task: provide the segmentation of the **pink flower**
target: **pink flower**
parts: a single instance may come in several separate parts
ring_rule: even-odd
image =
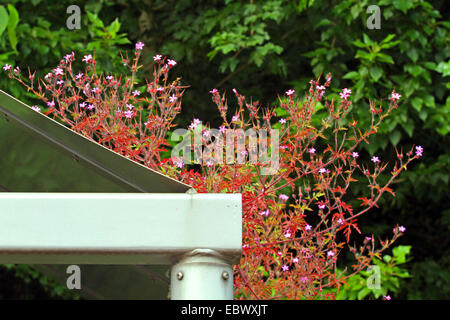
[[[389,295],[385,295],[387,296],[384,296],[384,300],[391,300],[391,297]]]
[[[326,87],[322,85],[320,86],[316,86],[316,89],[319,91],[323,91],[327,88]]]
[[[399,228],[398,226],[398,230],[403,233],[404,231],[405,233],[406,229],[404,226],[400,226]]]
[[[154,56],[153,59],[155,62],[160,61],[162,59],[162,55],[158,54]]]
[[[206,130],[203,132],[203,136],[206,138],[208,138],[210,135],[210,131],[208,130]]]
[[[60,80],[56,82],[59,86],[60,85],[64,84],[64,81],[62,80]]]
[[[326,208],[326,205],[322,204],[320,204],[318,205],[319,209],[321,209],[322,210]]]
[[[63,69],[62,69],[58,67],[53,70],[55,73],[55,75],[63,75]]]
[[[6,65],[2,68],[6,71],[7,71],[11,69],[12,67],[12,66],[8,64],[4,64]]]
[[[54,101],[50,101],[46,103],[48,104],[47,105],[50,107],[54,107],[55,105]]]
[[[420,157],[420,155],[421,157],[424,149],[420,146],[417,146],[415,147],[416,151],[415,149],[416,156]]]
[[[82,74],[81,72],[77,74],[75,78],[78,80],[83,77],[83,72]]]
[[[343,90],[344,91],[340,93],[340,97],[343,99],[347,100],[347,99],[350,95],[352,93],[351,89],[344,88]]]
[[[89,110],[93,110],[95,107],[95,105],[91,104],[89,104],[87,108]]]
[[[210,91],[208,92],[214,94],[215,94],[219,91],[215,88]]]
[[[238,93],[236,89],[234,88],[232,90],[237,96],[238,94]]]
[[[37,112],[40,112],[42,110],[37,106],[35,105],[30,108]]]
[[[19,72],[20,74],[20,69],[18,65],[14,70],[14,72],[18,74]]]
[[[373,239],[371,237],[367,237],[366,235],[365,240],[370,241]]]
[[[179,159],[181,160],[175,162],[175,163],[178,168],[182,168],[184,164],[183,160]]]
[[[123,112],[123,113],[127,119],[131,119],[134,115],[134,112],[130,109],[131,110],[127,110]]]
[[[291,89],[285,92],[287,93],[284,93],[288,96],[290,96],[294,94],[295,92],[295,90]]]
[[[111,81],[115,78],[111,75],[110,75],[105,78],[109,81]]]
[[[212,167],[214,165],[212,161],[210,160],[209,159],[206,163],[207,167]]]
[[[296,257],[297,258],[293,258],[292,262],[294,263],[298,263],[299,259]]]
[[[377,163],[380,162],[379,158],[375,156],[374,155],[371,159],[371,160],[373,163]]]
[[[279,197],[280,200],[283,201],[287,201],[289,198],[290,197],[284,194],[281,194]]]
[[[83,59],[81,60],[84,62],[88,63],[92,63],[93,60],[92,55],[88,54],[90,55],[85,55]]]
[[[291,237],[291,233],[289,231],[288,229],[284,235],[285,238],[290,238]]]
[[[132,92],[134,93],[132,93],[134,97],[139,96],[140,95],[140,91],[136,90],[134,91]]]
[[[355,158],[359,157],[359,156],[358,152],[353,152],[352,154],[353,158]]]
[[[305,230],[308,231],[312,229],[312,226],[308,224],[305,226]]]
[[[140,41],[135,45],[136,50],[142,50],[144,46],[144,43]]]
[[[226,127],[224,126],[220,126],[219,129],[222,134],[224,134],[226,131]]]
[[[280,118],[279,123],[284,124],[286,123],[286,119],[281,119]]]
[[[191,129],[195,129],[200,123],[201,125],[201,121],[199,119],[195,118],[189,127]]]
[[[337,224],[338,222],[341,226],[343,223],[343,221],[340,217],[337,221]]]
[[[308,281],[308,277],[306,276],[304,276],[300,278],[300,280],[302,283],[306,283]]]
[[[394,91],[393,91],[391,95],[391,100],[395,102],[400,99],[402,95],[399,94]]]
[[[134,105],[130,104],[126,104],[126,108],[129,110],[130,110],[134,109]]]
[[[321,168],[321,170],[320,168],[318,172],[321,173],[326,173],[327,171],[327,169],[323,168]]]
[[[285,265],[283,265],[282,268],[283,271],[288,271],[289,270],[289,266]]]
[[[176,102],[177,100],[177,99],[176,95],[172,95],[169,99],[169,102],[172,103]]]
[[[100,89],[98,88],[93,88],[91,91],[95,94],[100,93]]]
[[[68,54],[64,56],[65,61],[66,63],[73,59],[74,57],[74,52],[71,53],[73,54]]]
[[[174,66],[178,63],[176,61],[169,59],[168,58],[167,64],[171,66]]]
[[[266,216],[266,218],[269,214],[270,213],[268,209],[267,210],[260,212],[259,215],[264,216]]]
[[[332,257],[336,254],[331,250],[327,252],[327,256],[330,257]]]
[[[232,117],[232,121],[235,122],[239,121],[239,115],[236,115]]]
[[[83,102],[78,105],[82,108],[85,108],[86,107],[86,103],[84,102]]]
[[[315,148],[311,148],[307,151],[309,151],[309,153],[313,154],[317,151],[316,150]]]

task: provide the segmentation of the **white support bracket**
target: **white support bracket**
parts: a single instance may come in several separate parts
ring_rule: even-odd
[[[172,264],[171,285],[171,299],[232,299],[233,293],[232,264],[238,263],[241,255],[242,242],[242,207],[240,194],[156,194],[134,193],[108,194],[102,193],[0,193],[0,263],[52,264]]]

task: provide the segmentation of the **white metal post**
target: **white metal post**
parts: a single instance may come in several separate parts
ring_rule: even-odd
[[[185,300],[189,299],[196,300],[233,300],[233,271],[231,262],[214,250],[204,249],[197,249],[187,254],[176,264],[172,267],[171,274],[170,299],[175,300]]]

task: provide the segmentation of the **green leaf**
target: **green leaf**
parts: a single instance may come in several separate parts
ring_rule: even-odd
[[[408,56],[414,63],[417,62],[419,56],[418,51],[416,48],[412,48],[408,50],[407,53]]]
[[[393,146],[395,147],[397,145],[401,138],[401,132],[397,130],[394,131],[394,132],[389,135],[389,139]]]
[[[395,41],[391,41],[395,36],[395,34],[389,34],[385,39],[381,41],[380,46],[381,49],[388,49],[395,46],[401,42],[399,40]]]
[[[392,2],[395,8],[400,10],[404,13],[407,14],[405,13],[409,10],[408,9],[412,8],[413,5],[411,0],[396,0]]]
[[[390,42],[390,40],[392,40],[395,36],[395,34],[389,34],[386,38],[382,40],[380,44],[382,45],[383,44]]]
[[[364,48],[368,46],[359,40],[356,40],[352,42],[353,45],[360,48]]]
[[[88,11],[87,12],[88,18],[91,23],[96,27],[102,29],[104,28],[104,24],[97,15]]]
[[[108,27],[107,29],[109,33],[113,33],[114,34],[118,32],[120,28],[120,23],[117,17]]]
[[[377,56],[376,55],[378,61],[386,63],[394,64],[394,61],[391,56],[388,55],[383,53],[378,53]]]
[[[423,100],[422,99],[418,97],[414,97],[411,101],[411,103],[414,108],[415,109],[420,112],[423,102]]]
[[[276,115],[277,117],[281,117],[288,116],[289,114],[289,112],[283,108],[279,107],[278,106],[275,110]]]
[[[406,255],[410,254],[411,246],[406,246],[400,245],[402,246],[395,247],[393,250],[393,254],[398,264],[401,264],[406,262]]]
[[[323,26],[328,26],[332,24],[332,22],[328,19],[324,18],[326,19],[322,19],[319,23],[314,25],[313,28],[316,29]]]
[[[233,57],[229,57],[222,61],[221,65],[220,66],[220,71],[223,72],[224,72],[229,68],[232,73],[236,68],[239,62],[239,61],[237,58]]]
[[[308,7],[312,5],[313,1],[305,0],[300,0],[298,6],[297,5],[297,10],[299,13],[303,11]]]
[[[369,72],[371,76],[374,80],[374,81],[378,81],[381,77],[383,74],[383,69],[377,66],[374,66],[370,68]]]
[[[426,120],[428,116],[428,112],[425,110],[421,110],[419,113],[419,118],[423,121],[425,121]]]
[[[415,77],[417,77],[424,69],[421,67],[417,65],[413,64],[408,64],[404,66],[404,70],[406,71]]]
[[[366,45],[373,45],[375,44],[370,38],[367,34],[364,33],[363,36],[363,40]]]
[[[436,71],[443,74],[444,77],[450,75],[450,60],[446,62],[440,62],[436,68]]]
[[[6,10],[3,6],[0,6],[0,36],[2,35],[8,24],[8,14]]]
[[[370,292],[371,294],[371,290],[368,288],[366,287],[364,288],[360,291],[359,292],[357,297],[359,301],[360,300],[364,299],[364,297],[366,297]]]
[[[407,133],[409,137],[412,137],[414,129],[414,122],[410,119],[405,123],[402,122],[401,124],[403,128]]]
[[[8,27],[7,25],[8,30],[8,34],[11,46],[14,50],[15,51],[17,51],[17,41],[18,43],[16,32],[16,27],[18,23],[19,19],[19,15],[15,7],[10,4],[8,4],[9,16]]]
[[[359,73],[355,71],[353,71],[346,73],[343,77],[343,79],[357,79],[359,77]]]
[[[428,94],[424,95],[423,94],[422,98],[424,102],[425,105],[431,108],[433,108],[435,107],[435,103],[434,98],[432,95]]]

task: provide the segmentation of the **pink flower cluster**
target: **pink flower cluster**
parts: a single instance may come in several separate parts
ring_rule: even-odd
[[[347,88],[344,88],[340,94],[339,92],[339,94],[341,98],[342,99],[347,100],[347,99],[350,95],[352,92],[352,90]]]

